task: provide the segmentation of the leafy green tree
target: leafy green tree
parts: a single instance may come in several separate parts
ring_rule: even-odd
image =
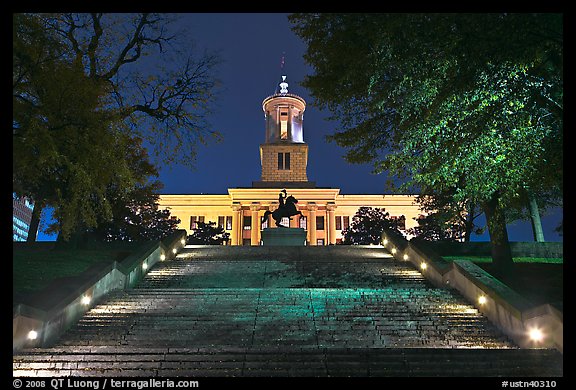
[[[311,91],[317,106],[330,110],[342,126],[329,139],[349,149],[345,159],[355,163],[373,162],[375,173],[387,171],[400,179],[402,191],[417,192],[422,188],[434,188],[437,193],[453,192],[454,203],[469,201],[480,206],[486,217],[492,248],[492,258],[500,272],[509,273],[513,265],[506,227],[505,209],[520,207],[519,200],[525,193],[540,194],[546,189],[558,198],[562,193],[563,63],[563,22],[561,14],[295,14],[290,16],[294,31],[309,45],[304,58],[316,71],[302,83]]]
[[[211,73],[218,60],[217,56],[206,53],[195,54],[176,42],[177,34],[171,35],[168,22],[163,15],[143,14],[13,14],[13,191],[19,196],[28,196],[34,203],[32,225],[37,227],[44,206],[52,206],[57,223],[51,229],[59,229],[63,238],[67,239],[76,231],[81,234],[112,218],[112,206],[105,192],[112,185],[124,192],[147,181],[149,172],[136,172],[129,162],[122,159],[127,149],[135,151],[134,140],[143,139],[151,145],[154,156],[168,163],[176,160],[193,166],[196,145],[219,137],[207,127],[206,116],[210,111],[217,82]]]
[[[15,64],[26,64],[33,62],[34,66],[15,66],[14,76],[15,82],[13,104],[13,190],[19,195],[26,195],[34,201],[33,221],[31,231],[35,233],[41,210],[47,205],[54,205],[64,237],[81,225],[94,226],[99,215],[110,216],[110,208],[104,197],[105,188],[113,175],[126,178],[125,185],[130,183],[132,176],[126,164],[118,158],[128,140],[114,125],[108,113],[99,110],[102,84],[85,76],[82,69],[75,65],[64,62],[58,57],[40,53],[35,61],[31,60],[25,50],[21,53],[15,49]],[[28,240],[35,240],[35,235],[31,234]]]
[[[389,213],[382,208],[363,207],[359,208],[355,215],[353,216],[352,221],[348,228],[342,232],[343,238],[342,245],[366,245],[375,244],[377,245],[381,243],[382,232],[385,230],[393,230],[402,235],[398,228],[400,221],[390,218]]]
[[[193,233],[188,236],[187,243],[194,245],[222,245],[223,243],[228,241],[230,234],[226,232],[223,227],[217,227],[215,222],[209,220],[207,223],[198,221],[197,226]]]
[[[420,239],[433,241],[442,240],[456,241],[457,240],[470,241],[472,233],[477,234],[482,234],[484,228],[476,226],[474,222],[482,213],[477,206],[471,202],[455,203],[453,200],[453,194],[449,193],[442,194],[422,194],[418,196],[416,201],[424,213],[423,217],[416,219],[418,225],[413,228],[407,230],[407,233],[413,235],[415,239]]]

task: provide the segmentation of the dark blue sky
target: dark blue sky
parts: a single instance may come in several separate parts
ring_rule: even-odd
[[[264,141],[265,129],[264,117],[261,105],[264,98],[274,93],[282,75],[280,65],[283,53],[285,53],[284,69],[289,85],[289,92],[303,97],[308,103],[304,116],[304,140],[309,146],[308,178],[319,186],[340,188],[343,193],[383,193],[385,177],[371,175],[371,167],[347,164],[343,159],[344,150],[336,145],[325,141],[325,136],[333,132],[335,125],[323,119],[329,115],[311,106],[312,100],[306,90],[298,84],[313,70],[304,63],[303,56],[306,46],[290,29],[286,14],[249,13],[245,14],[222,13],[218,14],[199,14],[181,15],[199,49],[218,50],[224,62],[218,67],[217,74],[223,85],[217,108],[210,121],[214,129],[223,134],[222,142],[199,147],[197,169],[193,171],[183,166],[162,169],[160,178],[165,184],[164,193],[226,193],[229,187],[245,187],[260,179],[261,170],[259,152],[259,145]]]
[[[223,85],[214,114],[209,119],[213,129],[219,132],[224,139],[220,142],[198,147],[197,164],[194,170],[181,165],[161,168],[159,178],[164,184],[163,194],[226,194],[229,187],[250,187],[253,181],[260,180],[261,169],[259,155],[259,146],[265,138],[264,117],[261,106],[263,99],[274,93],[282,74],[286,74],[290,92],[303,97],[308,103],[304,116],[304,140],[309,146],[308,179],[323,187],[340,188],[342,194],[374,194],[385,193],[385,175],[371,175],[371,165],[350,165],[342,157],[346,150],[325,140],[325,136],[334,132],[338,124],[325,120],[329,112],[322,112],[312,106],[312,100],[306,90],[298,84],[313,70],[304,63],[303,55],[307,47],[291,30],[286,14],[274,13],[202,13],[180,15],[180,23],[188,29],[191,39],[199,50],[218,51],[223,61],[215,72]],[[532,237],[529,223],[516,222],[509,226],[510,241],[531,241]],[[562,237],[551,231],[557,226],[561,211],[543,218],[546,239],[550,241],[562,241]],[[279,68],[283,54],[285,58],[283,71]],[[475,240],[488,240],[488,236],[481,236]]]

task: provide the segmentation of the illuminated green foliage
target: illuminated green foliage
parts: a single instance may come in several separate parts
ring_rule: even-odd
[[[563,23],[561,14],[396,14],[295,14],[290,16],[294,31],[309,45],[305,58],[315,70],[303,83],[311,92],[318,106],[329,109],[341,126],[329,139],[349,149],[345,157],[351,163],[373,163],[375,173],[387,172],[400,179],[402,191],[416,192],[423,188],[440,193],[452,193],[455,202],[471,202],[479,204],[485,213],[494,250],[493,259],[504,267],[511,265],[504,210],[524,207],[528,192],[541,198],[562,196],[563,66]]]

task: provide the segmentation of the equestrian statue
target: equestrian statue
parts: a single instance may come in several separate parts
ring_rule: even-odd
[[[302,215],[302,213],[297,209],[296,205],[299,201],[292,196],[293,195],[288,196],[286,191],[284,188],[279,195],[279,207],[273,212],[267,210],[262,218],[261,223],[262,225],[270,214],[274,220],[277,227],[289,227],[283,225],[280,223],[283,217],[287,217],[291,220],[294,215]]]

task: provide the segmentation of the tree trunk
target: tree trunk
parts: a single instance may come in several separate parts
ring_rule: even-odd
[[[472,230],[474,226],[473,217],[474,208],[474,204],[470,201],[468,202],[467,203],[467,212],[465,222],[465,229],[464,242],[470,242],[471,238]]]
[[[534,241],[539,242],[545,242],[545,240],[541,221],[540,216],[538,205],[535,196],[531,193],[529,193],[529,209],[530,213],[533,232]]]
[[[38,229],[40,224],[41,214],[42,214],[43,206],[38,202],[34,202],[34,204],[27,238],[26,242],[35,242],[37,238]]]
[[[490,235],[492,260],[498,274],[503,276],[507,276],[511,274],[513,269],[513,260],[507,232],[504,211],[500,204],[498,195],[496,192],[489,201],[483,203],[482,207],[486,217],[489,234]]]

